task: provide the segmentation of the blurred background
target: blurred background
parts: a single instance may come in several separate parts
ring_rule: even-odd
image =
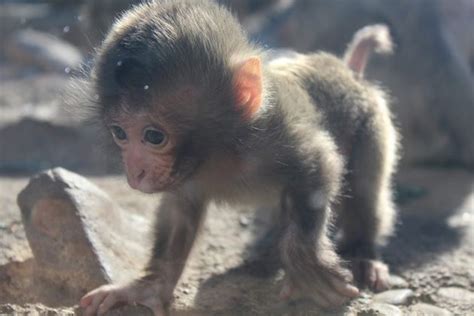
[[[432,291],[420,290],[420,298],[446,285],[433,276],[445,271],[461,271],[455,285],[467,291],[466,302],[455,304],[450,310],[463,315],[469,307],[474,308],[474,273],[470,265],[474,257],[472,231],[474,199],[474,0],[219,0],[234,11],[253,39],[268,48],[288,48],[303,52],[325,50],[341,56],[354,33],[365,25],[380,23],[388,25],[396,46],[392,56],[374,56],[369,63],[367,78],[385,87],[390,96],[394,118],[402,136],[402,157],[396,181],[397,196],[401,209],[399,234],[389,246],[386,256],[389,262],[400,265],[399,273],[409,280],[411,288],[427,286],[421,280],[426,270],[415,271],[408,268],[419,260],[433,262],[434,271],[426,277],[436,285]],[[117,16],[140,1],[126,0],[0,0],[0,283],[12,269],[10,264],[28,252],[15,203],[15,197],[30,176],[38,171],[58,166],[104,181],[118,173],[117,169],[97,145],[94,129],[84,124],[67,110],[67,91],[70,77],[81,76],[80,67],[92,64],[94,51]],[[14,302],[11,288],[0,286],[0,305]],[[435,296],[424,300],[430,304],[437,300]],[[436,262],[435,255],[445,259]],[[418,244],[410,242],[418,236]],[[459,259],[453,259],[454,250]],[[407,250],[402,255],[399,249]]]
[[[402,165],[425,165],[474,167],[474,147],[472,123],[474,119],[474,5],[473,0],[404,0],[390,1],[368,0],[349,1],[313,0],[219,0],[232,8],[254,39],[269,48],[289,48],[304,52],[326,50],[341,56],[352,36],[357,30],[368,24],[383,23],[388,24],[396,45],[394,56],[376,57],[371,60],[367,77],[385,86],[392,97],[392,108],[401,131],[403,148]],[[21,1],[1,0],[0,59],[0,79],[2,83],[0,106],[2,113],[0,120],[0,172],[36,171],[42,168],[60,164],[74,170],[100,172],[104,170],[97,155],[79,156],[91,143],[76,134],[69,121],[74,119],[65,115],[61,92],[67,84],[67,79],[84,63],[89,63],[95,47],[100,43],[116,16],[139,0],[81,0]],[[23,153],[28,147],[28,156]]]

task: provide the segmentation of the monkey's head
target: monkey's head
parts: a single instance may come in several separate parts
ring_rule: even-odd
[[[97,113],[120,150],[125,171],[131,187],[147,193],[169,190],[193,176],[206,159],[219,152],[233,150],[249,124],[255,117],[262,102],[262,74],[259,53],[248,41],[245,34],[234,17],[222,7],[207,1],[147,2],[128,12],[116,22],[99,51],[92,77],[97,97]]]

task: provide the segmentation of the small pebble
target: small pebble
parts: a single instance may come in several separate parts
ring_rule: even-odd
[[[395,275],[391,275],[390,278],[389,282],[391,287],[395,289],[406,288],[408,287],[408,283],[406,280],[399,276]]]
[[[395,290],[391,290],[387,291],[374,295],[373,300],[378,302],[396,305],[405,305],[409,303],[410,298],[412,298],[414,294],[414,292],[410,289],[397,289]]]
[[[243,227],[247,227],[249,224],[249,220],[246,216],[242,215],[241,214],[239,221],[240,225]]]
[[[357,315],[360,316],[401,316],[403,315],[400,309],[395,306],[389,304],[379,303],[373,303],[365,309],[358,313]]]
[[[454,287],[446,287],[439,289],[439,290],[437,294],[442,298],[445,300],[466,303],[471,305],[474,301],[474,293],[462,288]]]
[[[410,307],[411,315],[422,316],[449,316],[453,314],[447,310],[433,305],[422,303],[418,303]]]

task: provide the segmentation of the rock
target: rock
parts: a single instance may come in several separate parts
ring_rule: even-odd
[[[55,71],[62,73],[68,73],[73,69],[79,68],[83,60],[83,56],[77,48],[66,42],[50,34],[32,30],[21,30],[14,34],[5,46],[7,56],[11,59],[24,64],[34,65],[46,70]]]
[[[369,306],[361,311],[356,315],[361,316],[399,316],[403,315],[400,309],[395,306],[389,304],[381,303],[374,303]]]
[[[403,288],[407,288],[408,287],[408,283],[406,280],[399,276],[395,275],[390,275],[390,279],[389,282],[391,287],[395,289]]]
[[[411,289],[398,289],[394,290],[391,290],[380,293],[374,295],[373,300],[378,302],[396,305],[406,305],[412,297],[413,297],[414,293]]]
[[[2,47],[0,50],[0,55],[4,56],[4,50],[3,46],[5,42],[16,29],[28,27],[36,26],[35,20],[46,20],[51,14],[51,9],[49,5],[42,3],[17,3],[19,1],[7,3],[3,0],[0,4],[0,21],[2,21],[0,29],[0,43],[2,43]]]
[[[73,300],[77,300],[86,292],[104,283],[125,281],[134,278],[144,265],[147,259],[146,246],[150,244],[145,236],[147,230],[146,219],[131,216],[114,203],[107,194],[84,178],[78,175],[61,168],[56,168],[41,173],[31,178],[29,184],[18,196],[17,201],[21,211],[25,231],[37,264],[37,277],[46,283],[58,286]]]
[[[241,227],[247,227],[249,225],[250,221],[248,217],[244,215],[241,215],[239,218],[239,223]]]
[[[48,307],[41,304],[24,304],[20,305],[12,304],[5,304],[0,306],[0,315],[30,315],[34,316],[38,315],[57,316],[71,316],[76,315],[72,308],[62,308],[64,307],[56,308]]]
[[[447,301],[468,304],[474,304],[474,293],[462,288],[454,287],[446,287],[438,290],[437,294],[442,298]]]
[[[10,304],[6,304],[4,305],[0,305],[0,313],[7,315],[8,314],[13,314],[15,311],[14,307]]]
[[[418,316],[448,316],[452,315],[452,313],[445,309],[428,304],[422,303],[418,303],[410,307],[410,309],[411,315]]]
[[[123,316],[132,315],[149,316],[153,316],[153,314],[151,310],[143,306],[139,306],[139,305],[135,306],[127,305],[129,306],[125,306],[115,309],[114,309],[106,313],[107,316]]]

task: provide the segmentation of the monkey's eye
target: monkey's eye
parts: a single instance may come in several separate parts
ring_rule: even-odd
[[[144,135],[144,140],[149,143],[156,146],[163,145],[166,141],[166,135],[162,132],[158,130],[154,129],[146,129]]]
[[[120,127],[116,125],[112,125],[111,127],[110,125],[111,134],[112,132],[113,137],[119,141],[125,141],[127,138],[126,132]]]

